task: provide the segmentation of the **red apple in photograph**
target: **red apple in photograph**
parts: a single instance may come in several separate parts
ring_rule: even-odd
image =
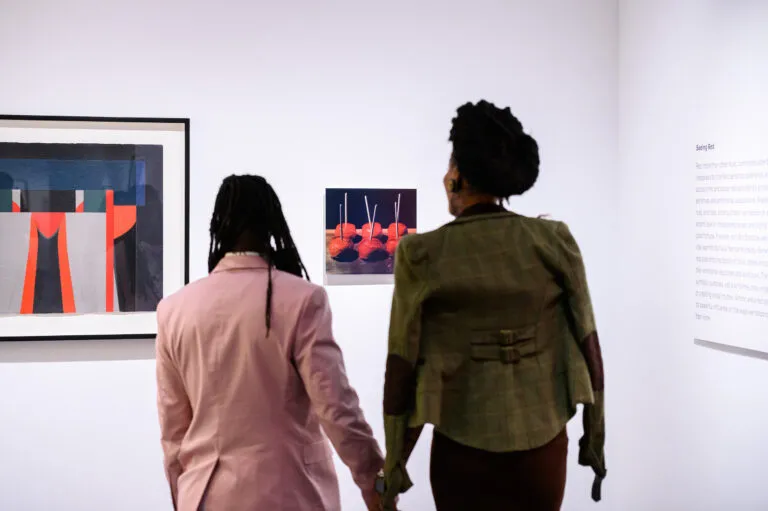
[[[351,239],[355,238],[357,234],[356,225],[349,223],[342,224],[338,224],[335,229],[334,235],[338,238]],[[342,227],[343,229],[343,237],[342,234]]]
[[[389,225],[387,231],[387,235],[390,239],[402,237],[407,233],[408,228],[405,224],[401,223],[393,223]]]
[[[369,239],[371,236],[371,223],[365,223],[362,228],[362,237],[365,239]],[[373,224],[373,237],[376,238],[381,236],[383,231],[382,232],[382,227],[380,223],[377,222]]]
[[[373,239],[364,238],[358,245],[358,249],[360,256],[363,260],[367,260],[376,252],[384,250],[384,246],[382,242],[378,239],[374,237]]]
[[[353,249],[353,241],[349,238],[343,238],[338,237],[333,239],[329,242],[328,249],[329,253],[332,258],[338,258],[343,252],[348,250]]]

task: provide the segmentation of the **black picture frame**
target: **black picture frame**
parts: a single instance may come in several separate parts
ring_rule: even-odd
[[[0,129],[6,124],[18,121],[22,123],[33,123],[90,124],[104,126],[112,126],[116,129],[120,126],[131,125],[151,127],[153,125],[170,125],[183,130],[183,241],[182,245],[183,257],[183,275],[180,287],[189,283],[190,199],[190,119],[181,117],[113,117],[91,116],[69,116],[0,114]],[[53,332],[49,334],[19,335],[7,334],[2,322],[4,317],[0,315],[0,342],[41,341],[61,341],[124,340],[151,339],[156,338],[156,332],[112,332],[79,334],[73,333],[57,334]],[[163,288],[163,297],[175,291]],[[150,314],[154,317],[154,312],[135,313],[138,314]],[[2,135],[0,135],[0,143],[4,142]],[[60,315],[62,319],[67,315]]]

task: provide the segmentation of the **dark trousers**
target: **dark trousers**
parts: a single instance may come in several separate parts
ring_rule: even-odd
[[[555,439],[545,446],[533,450],[504,453],[495,453],[471,448],[460,444],[435,431],[432,446],[430,476],[437,511],[559,511],[563,500],[566,476],[568,440],[565,428]]]

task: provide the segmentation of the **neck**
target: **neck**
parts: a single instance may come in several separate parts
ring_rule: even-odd
[[[261,248],[256,247],[255,244],[245,243],[236,243],[230,252],[252,252],[259,253],[262,251]]]
[[[253,252],[262,253],[265,248],[263,243],[259,243],[259,240],[249,231],[244,231],[234,244],[231,251],[236,252]]]
[[[492,196],[481,195],[472,195],[474,196],[469,196],[462,199],[458,209],[457,207],[457,216],[460,216],[463,212],[472,207],[479,205],[498,205],[499,203],[498,199]]]

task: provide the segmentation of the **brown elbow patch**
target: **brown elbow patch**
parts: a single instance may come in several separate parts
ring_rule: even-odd
[[[413,365],[401,356],[390,354],[387,359],[386,366],[384,396],[384,401],[383,406],[385,415],[400,415],[405,413],[411,409],[414,398],[415,388],[415,371]]]
[[[581,342],[581,350],[587,364],[592,386],[594,391],[604,391],[604,373],[602,355],[598,336],[597,332],[593,332]]]

